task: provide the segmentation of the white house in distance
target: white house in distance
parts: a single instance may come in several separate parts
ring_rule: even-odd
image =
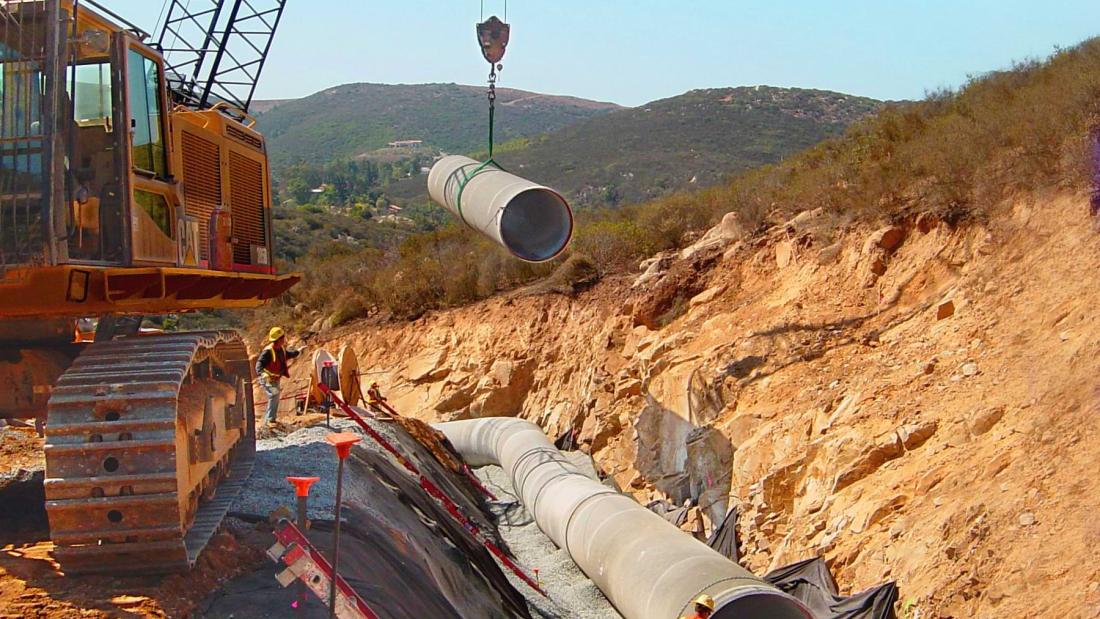
[[[415,147],[421,145],[424,141],[416,139],[418,140],[400,140],[389,142],[388,146],[392,148],[410,148]]]

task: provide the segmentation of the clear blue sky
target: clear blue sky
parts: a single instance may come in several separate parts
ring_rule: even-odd
[[[512,0],[507,7],[513,34],[499,83],[503,86],[636,105],[696,88],[762,84],[826,89],[883,99],[920,99],[927,91],[964,84],[967,76],[1010,66],[1013,60],[1047,56],[1056,46],[1067,47],[1100,33],[1100,1],[1094,0],[753,0],[699,0],[691,2],[644,0]],[[475,42],[474,27],[480,16],[480,0],[290,0],[258,90],[258,98],[301,97],[330,86],[351,82],[408,83],[441,82],[482,84],[488,69]],[[156,23],[162,0],[100,0],[149,31]],[[504,0],[485,0],[486,15],[503,13]],[[191,0],[195,7],[210,0]]]

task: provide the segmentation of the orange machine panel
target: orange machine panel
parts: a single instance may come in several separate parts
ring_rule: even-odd
[[[232,240],[233,270],[266,273],[272,273],[269,221],[270,188],[266,153],[262,136],[251,129],[229,118],[216,109],[199,112],[178,108],[172,112],[173,133],[179,146],[175,154],[176,169],[181,171],[186,212],[200,223],[200,252],[203,260],[209,261],[209,215],[219,206],[227,210],[232,219]]]
[[[209,260],[209,245],[208,224],[211,214],[215,208],[222,204],[221,150],[218,144],[203,137],[193,130],[185,128],[181,130],[182,168],[183,188],[186,212],[200,223],[199,244],[201,260]]]
[[[253,265],[251,246],[266,247],[266,233],[264,203],[264,173],[262,164],[239,153],[232,150],[229,153],[230,176],[229,180],[230,192],[229,202],[232,219],[234,241],[233,245],[234,263]]]

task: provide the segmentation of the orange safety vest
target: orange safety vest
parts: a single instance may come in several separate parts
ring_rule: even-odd
[[[271,351],[270,359],[263,365],[263,372],[271,378],[276,379],[289,376],[287,357],[285,348],[277,348],[270,344],[261,351],[261,358],[267,351]]]

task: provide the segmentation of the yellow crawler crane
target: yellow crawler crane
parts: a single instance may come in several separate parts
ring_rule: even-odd
[[[251,470],[254,436],[250,363],[242,340],[231,331],[144,334],[138,329],[143,315],[211,308],[253,308],[286,291],[299,277],[277,274],[272,264],[271,195],[265,142],[245,112],[252,90],[243,101],[216,94],[216,79],[200,85],[177,66],[166,72],[165,54],[146,42],[148,35],[85,0],[1,1],[0,12],[0,418],[34,419],[45,426],[46,499],[55,556],[65,572],[143,573],[181,571],[193,565]],[[233,26],[218,25],[215,12],[208,41],[220,47],[190,51],[220,57]],[[237,18],[240,0],[234,0],[230,20]],[[187,15],[176,14],[168,23],[180,24]],[[275,22],[285,0],[276,1]]]

